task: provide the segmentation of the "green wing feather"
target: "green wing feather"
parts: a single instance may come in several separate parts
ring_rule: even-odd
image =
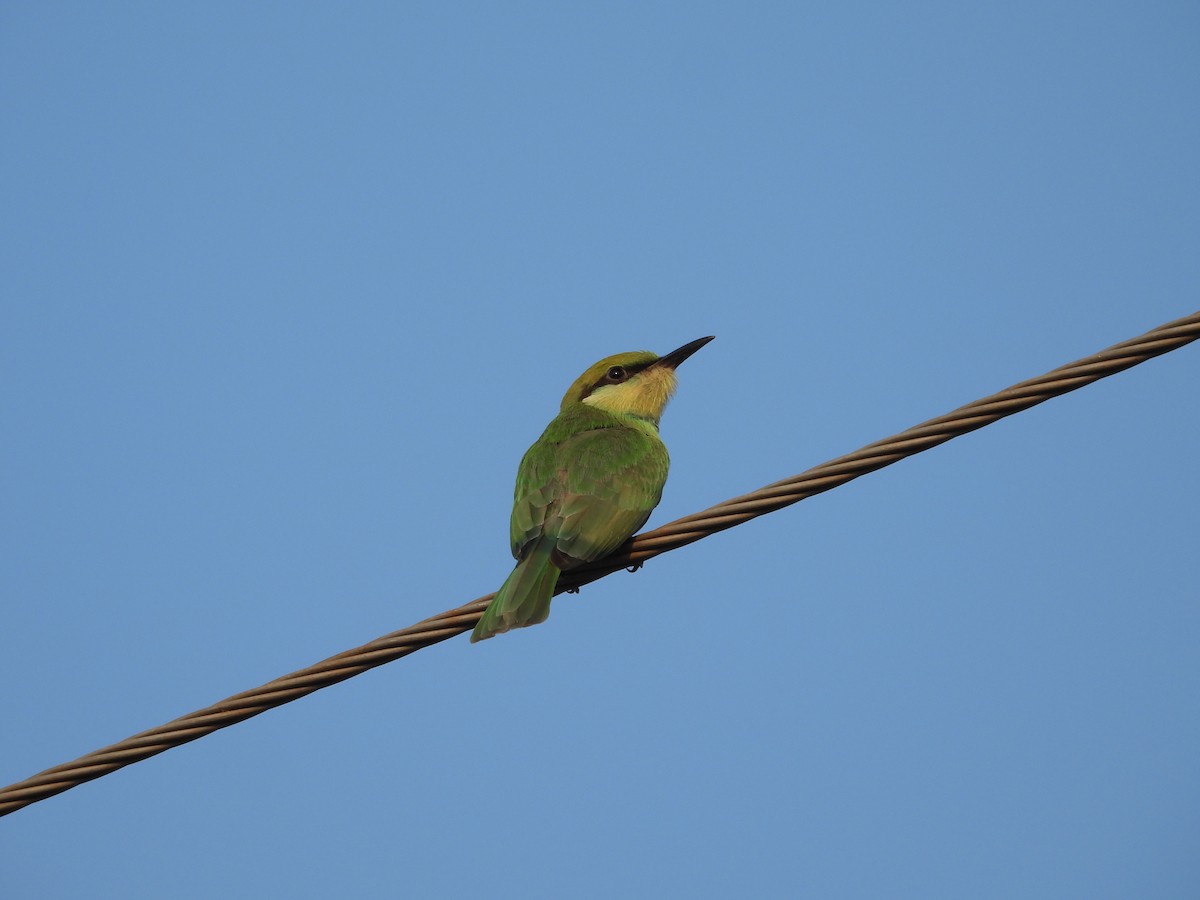
[[[519,469],[510,527],[513,555],[519,559],[528,545],[545,535],[554,537],[557,556],[567,563],[592,561],[608,555],[644,524],[661,497],[669,465],[667,450],[651,425],[644,428],[626,424],[611,414],[580,404],[560,414],[526,454]]]
[[[583,404],[574,404],[561,413],[526,453],[519,468],[510,527],[512,552],[519,562],[475,628],[472,643],[507,630],[544,621],[560,570],[607,556],[644,524],[660,499],[669,466],[668,452],[651,424],[629,423],[608,413]]]

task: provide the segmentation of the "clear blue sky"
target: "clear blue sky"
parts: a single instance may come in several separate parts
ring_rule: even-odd
[[[300,4],[6,3],[0,14],[0,357],[4,428],[0,520],[0,782],[6,784],[496,589],[510,568],[506,526],[516,465],[580,370],[605,354],[718,337],[681,369],[681,389],[662,425],[675,465],[653,526],[790,474],[1200,308],[1200,8],[1194,3],[1038,3],[406,3]],[[473,647],[463,637],[0,819],[0,895],[15,898],[418,896],[482,897],[1193,898],[1200,895],[1200,594],[1197,579],[1200,347],[1192,346],[801,504],[558,599],[549,623]]]

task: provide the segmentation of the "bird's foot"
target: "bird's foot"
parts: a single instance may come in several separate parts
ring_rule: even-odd
[[[626,571],[630,573],[635,573],[643,567],[644,563],[642,562],[638,562],[630,566],[626,567]]]
[[[569,594],[580,594],[580,586],[575,586],[573,587],[567,588],[565,592]]]

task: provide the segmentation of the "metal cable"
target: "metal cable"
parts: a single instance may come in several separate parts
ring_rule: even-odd
[[[799,474],[685,517],[631,539],[611,557],[563,574],[556,593],[576,588],[625,567],[640,564],[653,557],[825,491],[995,421],[1200,339],[1200,311],[1100,352],[1014,386]],[[23,807],[354,676],[472,629],[494,594],[476,600],[274,680],[1,789],[0,816]]]

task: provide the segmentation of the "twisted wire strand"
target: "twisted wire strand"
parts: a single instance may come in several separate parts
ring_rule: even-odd
[[[605,559],[563,574],[556,593],[575,589],[622,568],[638,565],[656,556],[805,499],[1028,408],[1200,339],[1200,311],[1018,384],[796,475],[638,535]],[[201,737],[472,629],[494,594],[490,594],[221,701],[0,789],[0,816]]]

